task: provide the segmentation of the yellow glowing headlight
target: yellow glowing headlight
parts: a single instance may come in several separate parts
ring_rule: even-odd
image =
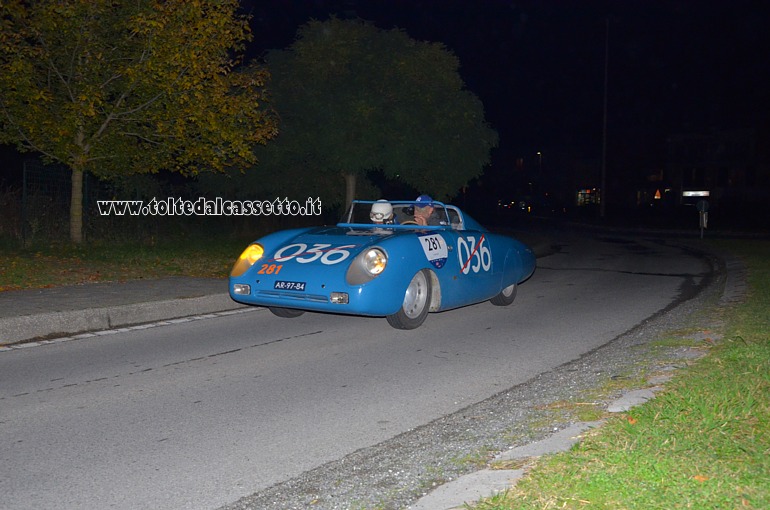
[[[242,253],[232,268],[230,275],[233,276],[240,276],[254,264],[258,260],[262,257],[264,250],[262,246],[256,243],[255,243],[248,246]]]
[[[381,249],[373,248],[364,254],[362,261],[365,269],[372,275],[378,275],[384,270],[387,264],[387,256]]]

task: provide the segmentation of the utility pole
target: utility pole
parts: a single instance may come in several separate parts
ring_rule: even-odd
[[[608,69],[609,43],[609,17],[606,21],[605,49],[604,84],[603,113],[602,153],[601,178],[600,205],[600,218],[604,219],[606,212],[606,194],[607,152],[607,123]]]

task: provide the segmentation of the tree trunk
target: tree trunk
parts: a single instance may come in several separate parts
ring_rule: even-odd
[[[70,217],[70,239],[73,244],[81,245],[83,241],[83,233],[82,229],[83,221],[83,170],[72,169],[71,188]]]
[[[356,175],[349,173],[344,174],[346,186],[346,209],[344,210],[349,210],[350,206],[352,202],[355,198],[356,184]]]

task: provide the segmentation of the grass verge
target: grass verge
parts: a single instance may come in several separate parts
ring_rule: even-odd
[[[69,244],[38,246],[23,248],[12,246],[0,246],[0,291],[48,287],[95,282],[158,278],[174,276],[209,277],[226,277],[234,261],[254,236],[235,237],[229,236],[178,236],[159,240],[151,239],[140,242],[119,241],[90,243],[83,246],[74,246]]]
[[[712,509],[735,508],[761,509],[770,508],[770,313],[770,242],[731,242],[730,249],[745,260],[748,268],[749,292],[747,301],[724,311],[725,339],[710,350],[709,355],[679,373],[655,399],[619,417],[610,418],[607,424],[585,438],[570,451],[542,458],[513,489],[467,508],[491,510],[564,508],[573,509],[654,509],[693,508]]]

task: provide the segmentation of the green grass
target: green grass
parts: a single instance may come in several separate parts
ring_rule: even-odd
[[[47,235],[31,236],[23,242],[16,237],[0,236],[0,291],[47,287],[105,281],[118,281],[175,276],[214,277],[226,277],[235,261],[248,243],[270,232],[284,229],[316,225],[322,220],[317,217],[270,216],[248,217],[197,217],[160,216],[156,217],[96,217],[90,219],[91,228],[84,244],[79,246],[72,245],[67,239],[68,227],[65,222],[58,221],[45,230]]]
[[[710,509],[770,509],[770,311],[770,242],[731,242],[730,248],[745,260],[749,268],[749,296],[745,302],[723,311],[725,339],[712,347],[708,355],[679,373],[655,399],[619,417],[610,418],[607,424],[590,434],[570,451],[542,458],[514,488],[469,508],[493,510],[564,508],[573,509],[663,509],[687,508]]]
[[[0,245],[0,291],[47,287],[94,282],[157,278],[174,276],[211,277],[226,277],[232,265],[246,245],[258,236],[254,235],[233,236],[196,234],[192,235],[178,235],[172,238],[152,239],[131,242],[126,240],[93,242],[77,247],[64,243],[22,248],[10,245]]]

